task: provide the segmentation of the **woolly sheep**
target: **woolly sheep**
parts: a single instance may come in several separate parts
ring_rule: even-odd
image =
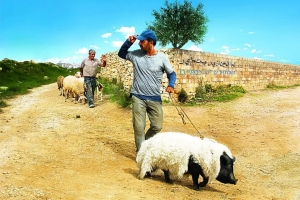
[[[75,72],[74,76],[77,78],[80,78],[81,76],[81,72],[77,71],[79,72]]]
[[[63,89],[63,82],[64,76],[58,76],[57,81],[58,90],[60,91],[60,96],[62,96],[64,92]]]
[[[203,187],[208,183],[216,179],[217,180],[223,183],[227,183],[236,184],[237,180],[233,174],[233,163],[235,159],[232,155],[231,151],[224,145],[219,143],[214,140],[206,138],[202,139],[197,137],[182,133],[174,132],[168,132],[164,133],[159,133],[143,142],[137,156],[136,160],[139,171],[138,178],[143,179],[147,173],[148,177],[153,172],[158,169],[163,170],[165,177],[165,182],[172,183],[170,176],[173,178],[181,179],[184,174],[191,174],[193,181],[193,189],[199,190],[199,187]],[[199,174],[204,178],[202,182],[198,184]]]
[[[81,76],[81,78],[76,78],[75,76],[71,76],[71,75],[64,78],[63,83],[64,95],[66,99],[70,96],[72,97],[74,96],[75,98],[75,103],[76,101],[76,100],[80,100],[85,98],[84,93],[85,88],[84,84],[84,80]]]
[[[80,102],[83,100],[84,103],[86,103],[87,99],[85,95],[85,92],[86,88],[84,82],[84,78],[82,77],[79,78],[77,78],[77,81],[75,81],[72,92],[75,96],[75,99],[77,99],[79,103]]]

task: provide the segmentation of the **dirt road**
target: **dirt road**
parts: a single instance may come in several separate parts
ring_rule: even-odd
[[[300,88],[277,91],[267,91],[250,93],[235,101],[227,103],[215,103],[199,107],[182,107],[193,123],[204,136],[213,138],[229,147],[237,159],[235,166],[235,175],[239,180],[237,185],[226,185],[215,181],[198,191],[192,190],[192,182],[191,178],[176,181],[171,185],[164,182],[163,172],[156,172],[151,179],[138,180],[136,176],[138,171],[135,161],[135,149],[131,121],[131,111],[120,108],[106,98],[102,101],[97,102],[95,108],[90,109],[85,105],[67,102],[60,96],[55,83],[31,90],[30,94],[9,101],[10,106],[3,109],[4,113],[0,114],[0,199],[75,199],[108,200],[112,199],[129,200],[160,200],[173,199],[177,200],[218,199],[230,199],[251,200],[255,199],[290,200],[300,200],[300,102],[299,98]],[[194,135],[198,134],[190,123],[183,125],[181,120],[174,106],[164,105],[164,112],[165,118],[163,131],[180,131]],[[80,114],[80,118],[75,117]]]

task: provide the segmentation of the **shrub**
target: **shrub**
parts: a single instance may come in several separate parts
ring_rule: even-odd
[[[110,80],[106,78],[99,77],[99,81],[103,86],[103,94],[109,95],[111,101],[116,102],[124,108],[130,108],[130,106],[132,102],[132,100],[130,96],[130,90],[128,90],[124,89],[124,84],[121,82],[117,83],[117,79],[115,78],[114,78],[111,80]]]
[[[178,101],[182,103],[184,103],[188,100],[188,96],[185,90],[182,88],[178,96]]]

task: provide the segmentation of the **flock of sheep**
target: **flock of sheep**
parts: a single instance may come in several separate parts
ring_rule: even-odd
[[[87,101],[86,94],[86,88],[84,83],[84,79],[85,78],[81,77],[80,72],[76,72],[75,75],[70,75],[65,77],[63,76],[58,76],[57,81],[58,90],[60,91],[60,96],[64,96],[66,101],[67,101],[68,98],[72,98],[73,101],[73,98],[75,103],[84,103],[84,105]],[[94,101],[101,100],[102,100],[102,88],[103,88],[102,84],[97,81],[97,83],[94,96]]]

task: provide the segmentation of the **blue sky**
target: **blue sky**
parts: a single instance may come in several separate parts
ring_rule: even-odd
[[[146,23],[150,23],[155,20],[152,14],[153,9],[159,11],[164,5],[165,0],[139,1],[113,0],[106,1],[98,0],[13,0],[0,0],[0,60],[7,58],[19,61],[32,60],[39,62],[56,62],[79,63],[87,56],[88,49],[92,48],[96,50],[98,59],[104,53],[117,51],[130,34],[139,34],[146,29]],[[300,0],[294,0],[193,0],[189,0],[195,8],[198,3],[204,4],[203,10],[210,21],[207,23],[208,31],[204,38],[204,43],[197,45],[189,42],[181,49],[200,50],[206,52],[216,53],[249,58],[300,65]],[[136,44],[130,50],[139,48]],[[168,0],[173,3],[176,0]],[[177,1],[183,4],[183,0]],[[163,48],[157,45],[157,49]]]

